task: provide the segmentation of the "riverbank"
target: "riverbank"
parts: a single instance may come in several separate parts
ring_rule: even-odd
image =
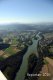
[[[25,48],[14,55],[11,56],[4,60],[0,62],[0,69],[4,74],[7,78],[9,80],[14,80],[15,77],[17,72],[18,72],[22,63],[22,61],[23,57],[26,52],[28,48],[28,46],[25,47]]]
[[[37,36],[38,37],[39,37],[37,40],[33,40],[33,44],[28,47],[29,46],[25,46],[25,48],[14,55],[11,56],[4,60],[5,61],[0,62],[0,68],[7,78],[9,80],[15,80],[13,79],[18,80],[22,80],[20,79],[24,80],[26,72],[27,72],[28,63],[28,59],[31,54],[34,53],[35,53],[36,56],[39,57],[37,50],[38,40],[39,42],[40,37],[38,33]],[[15,77],[16,75],[16,79]],[[38,63],[39,63],[39,62],[38,61]]]
[[[30,80],[38,80],[39,76],[38,75],[42,68],[44,64],[43,61],[43,55],[41,51],[40,52],[39,40],[37,46],[37,50],[39,57],[37,57],[33,52],[33,54],[29,56],[28,61],[28,67],[26,75],[24,80],[27,80],[25,79]]]
[[[41,39],[39,35],[39,32],[36,36],[39,38],[36,40],[33,39],[33,44],[32,45],[28,47],[28,49],[23,58],[23,59],[20,69],[17,73],[15,80],[24,80],[25,78],[26,73],[28,68],[28,60],[29,56],[33,53],[35,53],[36,56],[39,57],[37,50],[38,41]]]

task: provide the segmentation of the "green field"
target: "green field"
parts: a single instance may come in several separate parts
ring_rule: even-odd
[[[16,52],[12,46],[8,47],[10,48],[5,49],[5,53],[9,53],[11,55],[15,54],[17,51]]]

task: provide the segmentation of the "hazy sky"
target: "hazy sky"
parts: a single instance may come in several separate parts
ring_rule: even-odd
[[[43,22],[53,22],[53,0],[0,0],[0,24],[3,23],[17,22],[24,23],[30,23]]]

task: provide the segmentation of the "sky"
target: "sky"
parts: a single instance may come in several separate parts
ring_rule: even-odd
[[[45,22],[53,22],[53,0],[0,0],[0,24],[13,23],[39,23],[42,22],[40,23]]]

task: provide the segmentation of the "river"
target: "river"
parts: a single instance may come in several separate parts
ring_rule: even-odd
[[[23,57],[23,60],[19,70],[16,75],[16,76],[15,80],[24,80],[26,72],[27,72],[28,60],[30,54],[35,53],[38,58],[37,47],[38,41],[42,38],[39,36],[39,32],[36,36],[38,37],[38,40],[34,40],[33,38],[33,44],[30,46],[29,46],[27,51]]]

